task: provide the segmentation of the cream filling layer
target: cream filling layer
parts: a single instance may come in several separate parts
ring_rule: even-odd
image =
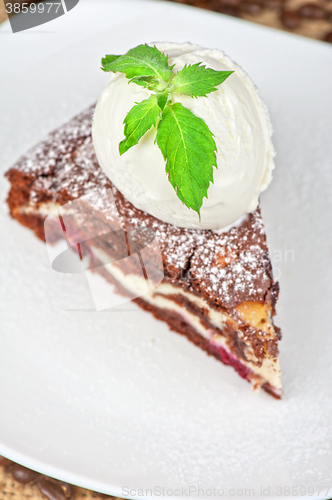
[[[39,206],[31,203],[30,205],[22,206],[24,207],[19,207],[18,212],[22,213],[30,215],[30,214],[47,216],[52,212],[58,209],[62,206],[58,203],[50,202],[46,202],[48,203],[41,203]]]

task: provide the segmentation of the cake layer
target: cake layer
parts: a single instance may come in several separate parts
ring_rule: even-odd
[[[92,267],[99,263],[95,270],[117,286],[122,293],[133,294],[138,305],[148,310],[211,354],[232,366],[255,386],[261,386],[276,397],[281,397],[281,378],[278,357],[278,343],[281,333],[272,324],[279,287],[273,280],[263,224],[259,210],[247,216],[239,226],[221,234],[206,230],[201,231],[179,228],[162,222],[132,206],[111,183],[102,172],[95,157],[90,134],[92,112],[92,107],[56,131],[24,157],[6,174],[12,185],[8,198],[11,215],[25,225],[33,229],[38,237],[45,240],[43,223],[47,215],[58,208],[61,212],[62,228],[55,223],[49,232],[48,243],[63,237],[61,230],[65,229],[69,243],[90,259]],[[146,253],[142,272],[141,260],[125,259],[129,255],[140,255]],[[160,284],[157,277],[161,261],[163,276]],[[149,281],[158,283],[146,292]]]

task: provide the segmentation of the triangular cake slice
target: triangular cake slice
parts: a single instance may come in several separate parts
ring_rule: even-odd
[[[137,209],[122,196],[99,167],[94,151],[90,132],[93,111],[92,107],[51,134],[12,167],[6,175],[11,184],[8,203],[12,217],[33,230],[40,239],[45,240],[44,220],[55,208],[82,199],[86,208],[84,224],[79,219],[79,214],[72,210],[61,209],[66,216],[67,233],[73,233],[79,249],[90,261],[90,267],[116,286],[119,293],[128,294],[141,307],[169,325],[172,330],[184,335],[192,342],[227,365],[231,365],[241,377],[251,382],[254,388],[262,388],[277,399],[282,396],[281,375],[278,358],[278,343],[281,337],[280,330],[272,324],[279,287],[273,280],[264,227],[259,209],[246,217],[240,225],[220,234],[207,230],[182,229],[163,222]],[[158,254],[154,254],[156,247],[149,247],[145,264],[150,268],[148,277],[139,266],[123,264],[125,255],[134,255],[152,239],[157,242]],[[142,295],[142,290],[161,256],[163,276],[158,284]],[[106,238],[92,238],[98,225],[104,229],[100,232],[112,234],[112,241]],[[55,242],[61,236],[56,225],[50,239]],[[108,200],[111,191],[113,204]],[[122,230],[119,232],[119,216]]]

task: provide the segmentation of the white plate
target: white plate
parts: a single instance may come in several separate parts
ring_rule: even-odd
[[[45,246],[1,209],[1,257],[2,261],[0,359],[0,453],[39,471],[102,492],[127,497],[221,497],[227,497],[282,498],[294,495],[311,498],[332,497],[331,417],[332,413],[331,220],[331,87],[328,73],[332,66],[331,46],[196,9],[160,2],[83,0],[69,14],[39,28],[13,35],[6,24],[0,29],[2,87],[0,105],[3,132],[0,137],[1,169],[6,170],[16,158],[50,131],[95,100],[108,77],[99,69],[100,59],[105,53],[121,53],[140,43],[159,40],[190,41],[209,47],[222,48],[251,74],[269,105],[275,129],[274,140],[278,154],[274,182],[261,199],[271,253],[281,286],[277,321],[285,334],[280,348],[285,392],[283,401],[276,401],[265,394],[253,395],[249,385],[233,372],[133,305],[106,312],[94,313],[84,276],[57,274],[51,270]],[[9,187],[1,180],[1,200]]]

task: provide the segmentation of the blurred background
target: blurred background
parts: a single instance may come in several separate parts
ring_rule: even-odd
[[[299,35],[326,41],[332,44],[332,0],[165,0],[189,5],[196,8],[205,9],[244,19],[249,21],[279,29],[289,31]],[[38,2],[19,0],[0,0],[0,23],[7,19],[5,4],[24,3],[25,5]]]

